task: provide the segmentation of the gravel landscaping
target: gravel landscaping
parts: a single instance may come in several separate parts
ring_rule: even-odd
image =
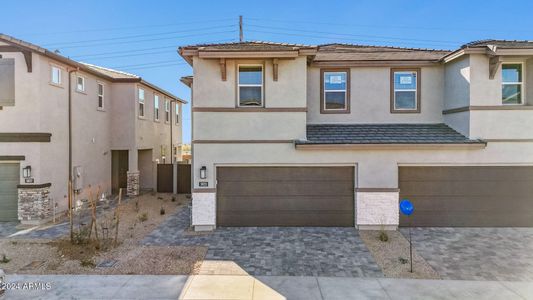
[[[181,194],[173,202],[170,194],[146,194],[123,202],[120,209],[120,220],[117,247],[111,247],[105,252],[102,245],[93,241],[88,244],[74,245],[70,244],[68,227],[63,224],[55,226],[44,226],[44,230],[36,230],[26,235],[22,235],[15,238],[0,238],[0,260],[4,253],[10,262],[0,263],[0,267],[8,274],[151,274],[163,275],[169,274],[197,274],[207,250],[207,247],[189,246],[155,246],[143,245],[139,242],[162,223],[167,217],[184,208],[189,201]],[[105,219],[103,215],[98,217],[98,221]],[[161,208],[165,210],[165,214],[161,214]],[[113,208],[106,213],[113,213]],[[47,238],[56,235],[58,238]]]
[[[432,279],[440,279],[438,273],[413,249],[413,273],[410,272],[409,251],[409,241],[398,231],[385,231],[388,237],[388,241],[380,241],[380,231],[359,231],[360,237],[366,245],[376,262],[379,266],[386,277],[401,278]]]

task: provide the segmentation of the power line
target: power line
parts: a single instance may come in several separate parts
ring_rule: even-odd
[[[194,34],[170,37],[161,38],[147,39],[131,41],[112,42],[106,43],[99,43],[87,45],[78,45],[74,46],[60,47],[61,49],[84,48],[98,46],[114,45],[121,44],[141,43],[144,42],[155,41],[173,39],[179,39],[189,37],[201,36],[206,35],[210,35],[226,33],[234,33],[238,31],[234,30],[231,30],[229,31],[225,31],[211,32]]]
[[[125,70],[139,70],[146,69],[161,68],[175,66],[181,66],[184,64],[180,64],[176,63],[177,64],[166,64],[150,66],[143,67],[139,67],[125,68]]]
[[[251,24],[247,26],[253,27],[269,29],[289,31],[299,32],[314,33],[327,34],[343,36],[360,37],[370,38],[387,39],[403,41],[409,41],[430,42],[447,44],[451,44],[455,45],[462,42],[456,41],[446,41],[432,40],[418,39],[384,36],[370,35],[350,34],[346,33],[317,31],[306,30],[287,28],[256,25]]]
[[[186,62],[177,62],[177,59],[172,59],[174,60],[159,61],[146,63],[127,65],[120,66],[114,67],[110,67],[113,69],[117,69],[133,67],[140,66],[154,65],[163,64],[174,63],[182,65],[187,64]]]
[[[158,33],[154,33],[137,35],[123,36],[108,38],[99,39],[95,39],[79,41],[66,42],[58,43],[44,44],[43,47],[47,47],[52,46],[60,47],[62,45],[80,44],[87,43],[107,41],[118,40],[122,40],[140,37],[155,36],[168,35],[170,34],[183,33],[208,30],[234,27],[234,25],[227,25],[225,26],[205,27],[203,28],[183,30]]]

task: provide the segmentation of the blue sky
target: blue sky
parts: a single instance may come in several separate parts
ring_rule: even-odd
[[[38,44],[52,50],[59,49],[62,54],[77,60],[131,72],[190,101],[190,90],[179,82],[179,77],[193,73],[191,69],[176,52],[177,46],[207,42],[238,41],[238,15],[244,15],[244,36],[246,40],[262,40],[310,44],[331,43],[335,42],[446,49],[454,49],[469,41],[489,38],[512,39],[533,39],[533,3],[529,1],[416,1],[310,1],[276,1],[139,1],[135,0],[105,1],[100,0],[82,1],[35,1],[4,1],[1,7],[0,32]],[[184,142],[190,142],[190,104],[184,108]]]

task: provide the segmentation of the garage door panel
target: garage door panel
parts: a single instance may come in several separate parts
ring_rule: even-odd
[[[217,223],[222,224],[225,226],[251,226],[245,224],[255,224],[252,226],[301,226],[305,226],[328,227],[336,227],[340,224],[351,224],[346,226],[353,226],[354,221],[352,213],[343,213],[322,211],[316,212],[308,212],[296,214],[294,212],[286,213],[276,211],[278,212],[265,212],[258,214],[227,213],[218,216]]]
[[[217,167],[217,225],[222,226],[354,226],[354,167]]]
[[[469,226],[473,227],[494,226],[533,226],[533,167],[511,166],[484,166],[468,167],[400,167],[399,172],[400,199],[407,198],[413,202],[415,210],[410,222],[415,226]],[[401,214],[400,225],[404,226],[408,225],[408,219]]]
[[[251,182],[247,181],[243,182],[219,181],[217,187],[217,191],[225,195],[238,196],[272,195],[276,196],[319,195],[331,195],[340,196],[351,195],[353,192],[349,186],[349,182],[329,182],[325,184],[319,181],[305,182],[288,182],[276,181],[272,182],[262,181],[255,181]],[[317,187],[319,185],[319,190]]]
[[[220,196],[219,199],[220,210],[227,211],[231,210],[234,211],[260,211],[264,210],[293,211],[304,210],[310,207],[320,210],[327,210],[333,207],[342,210],[353,210],[354,202],[351,196],[332,197],[310,196],[284,197],[276,197],[266,196],[250,197]],[[244,201],[246,205],[242,205]]]
[[[332,167],[219,167],[217,170],[217,179],[227,181],[247,182],[248,181],[309,181],[313,180],[326,181],[342,181],[353,177],[353,167],[335,167],[332,173]]]

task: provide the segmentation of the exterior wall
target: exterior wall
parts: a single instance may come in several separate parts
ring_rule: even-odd
[[[442,113],[444,75],[443,66],[421,67],[421,113],[390,113],[390,67],[365,67],[351,68],[350,97],[350,104],[351,112],[347,114],[320,114],[320,68],[314,67],[308,68],[307,97],[308,110],[307,117],[308,123],[439,123],[443,122]]]
[[[469,56],[462,57],[445,65],[444,88],[444,109],[458,108],[468,106],[470,101],[470,63]]]

